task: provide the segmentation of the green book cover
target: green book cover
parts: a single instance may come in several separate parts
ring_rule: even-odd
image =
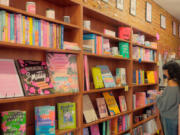
[[[106,135],[106,122],[103,122],[103,134],[101,135]]]
[[[107,134],[105,135],[110,135],[110,125],[109,121],[110,123],[109,119],[106,123],[107,124],[107,128],[106,128],[107,130]]]
[[[26,112],[24,111],[14,110],[12,111],[6,111],[1,113],[2,118],[2,122],[1,126],[2,130],[3,133],[1,134],[6,135],[26,135]]]
[[[125,42],[119,42],[119,54],[123,56],[123,58],[129,58],[129,43]]]
[[[58,112],[58,129],[71,129],[76,128],[76,104],[72,102],[65,102],[63,103],[59,103],[57,104]]]

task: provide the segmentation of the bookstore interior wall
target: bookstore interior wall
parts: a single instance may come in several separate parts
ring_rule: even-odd
[[[177,49],[180,44],[180,39],[178,33],[178,29],[180,22],[180,21],[175,18],[157,4],[154,1],[150,0],[136,0],[136,16],[133,16],[129,14],[130,2],[130,0],[124,0],[124,9],[122,10],[117,9],[116,6],[116,0],[109,0],[109,2],[107,3],[100,0],[94,1],[96,0],[84,0],[84,3],[89,6],[93,8],[95,8],[110,16],[120,20],[125,23],[127,23],[144,31],[151,34],[156,35],[156,33],[159,33],[160,37],[160,39],[159,44],[163,46],[162,48],[165,48],[171,51],[173,51],[177,52],[178,49]],[[145,7],[146,1],[147,1],[152,4],[152,23],[149,23],[145,21]],[[166,18],[166,28],[165,30],[160,27],[160,14],[164,15]],[[175,37],[172,33],[172,21],[175,21],[176,23],[176,35]]]

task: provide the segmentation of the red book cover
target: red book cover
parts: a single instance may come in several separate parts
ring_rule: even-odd
[[[118,37],[122,39],[129,40],[131,36],[131,28],[129,27],[119,27],[118,32]]]
[[[93,124],[90,128],[91,132],[91,135],[100,135],[99,128],[98,124],[94,125]]]
[[[146,93],[144,92],[137,92],[135,93],[136,97],[136,108],[141,107],[146,105]]]

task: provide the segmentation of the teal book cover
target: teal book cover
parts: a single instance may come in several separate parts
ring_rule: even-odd
[[[123,56],[123,58],[129,58],[129,43],[125,42],[119,42],[119,54]]]
[[[71,129],[76,128],[76,104],[72,102],[65,102],[63,103],[59,103],[57,104],[58,112],[58,129],[62,130],[65,129]]]

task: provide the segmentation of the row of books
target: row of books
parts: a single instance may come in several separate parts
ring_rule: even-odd
[[[149,84],[153,83],[157,83],[158,82],[157,73],[156,71],[151,71],[137,70],[133,70],[133,84],[138,84],[136,85],[141,84],[149,83]]]
[[[94,86],[94,88],[98,89],[99,88],[109,88],[121,86],[125,86],[127,84],[126,77],[126,69],[124,68],[116,68],[116,74],[117,75],[113,76],[108,66],[106,65],[97,65],[96,67],[92,67],[91,69],[92,75]],[[84,69],[85,85],[85,90],[88,91],[90,90],[90,76],[89,72],[88,59],[86,55],[84,57]]]
[[[25,44],[29,45],[33,45],[42,47],[57,48],[63,49],[64,35],[64,26],[38,19],[20,14],[10,13],[4,10],[0,10],[0,41],[5,41],[9,42]]]
[[[155,102],[151,97],[152,97],[152,94],[148,94],[154,92],[155,94],[156,90],[147,90],[147,92],[137,92],[133,94],[133,107],[134,109],[145,106],[145,105]]]
[[[133,43],[137,43],[138,44],[143,45],[157,49],[157,42],[153,42],[146,40],[144,39],[146,39],[145,35],[135,34],[134,35],[133,33],[132,38]]]
[[[16,135],[14,134],[21,135],[19,134],[24,135],[26,134],[26,111],[13,110],[11,111],[5,111],[1,113],[2,119],[1,127],[2,127],[3,134],[11,134]],[[39,107],[35,107],[35,131],[36,135],[47,134],[51,135],[55,135],[55,106],[37,106]],[[76,128],[76,104],[73,102],[66,102],[62,103],[58,103],[57,106],[58,124],[58,128],[59,130],[70,129]]]
[[[83,135],[110,135],[125,131],[129,129],[130,127],[130,117],[129,115],[126,115],[119,117],[112,120],[109,120],[102,123],[93,125],[88,128],[84,128],[83,131]]]
[[[133,129],[133,134],[136,135],[151,135],[157,133],[158,130],[157,125],[155,121],[155,119],[153,119],[145,123],[144,124],[137,127]]]
[[[133,57],[132,55],[133,59],[138,60],[145,61],[149,61],[153,62],[154,61],[158,61],[156,59],[156,55],[157,55],[156,51],[149,49],[145,49],[141,47],[135,46],[133,48]]]
[[[103,97],[96,98],[96,101],[98,110],[98,114],[99,118],[104,118],[109,116],[110,113],[111,116],[121,113],[119,112],[123,112],[127,111],[127,106],[125,96],[118,96],[119,102],[119,107],[116,101],[114,96],[113,96],[112,92],[104,92],[103,95]],[[86,123],[89,123],[98,120],[98,118],[96,112],[89,96],[90,95],[84,95],[83,98],[83,112]],[[110,112],[108,114],[107,107],[109,111]],[[120,109],[118,108],[120,107]]]
[[[110,48],[110,43],[109,39],[105,39],[101,36],[99,36],[95,34],[84,34],[83,37],[83,49],[85,52],[92,53],[100,55],[104,54],[105,55],[120,55],[124,58],[129,58],[129,43],[125,42],[119,42],[119,52],[114,53],[114,50],[113,52],[111,46]],[[118,49],[117,50],[118,52]]]
[[[47,63],[44,61],[19,60],[5,59],[0,59],[0,98],[7,98],[24,96],[39,95],[49,94],[56,93],[67,93],[78,92],[79,90],[78,80],[76,56],[77,55],[69,54],[47,53]]]

